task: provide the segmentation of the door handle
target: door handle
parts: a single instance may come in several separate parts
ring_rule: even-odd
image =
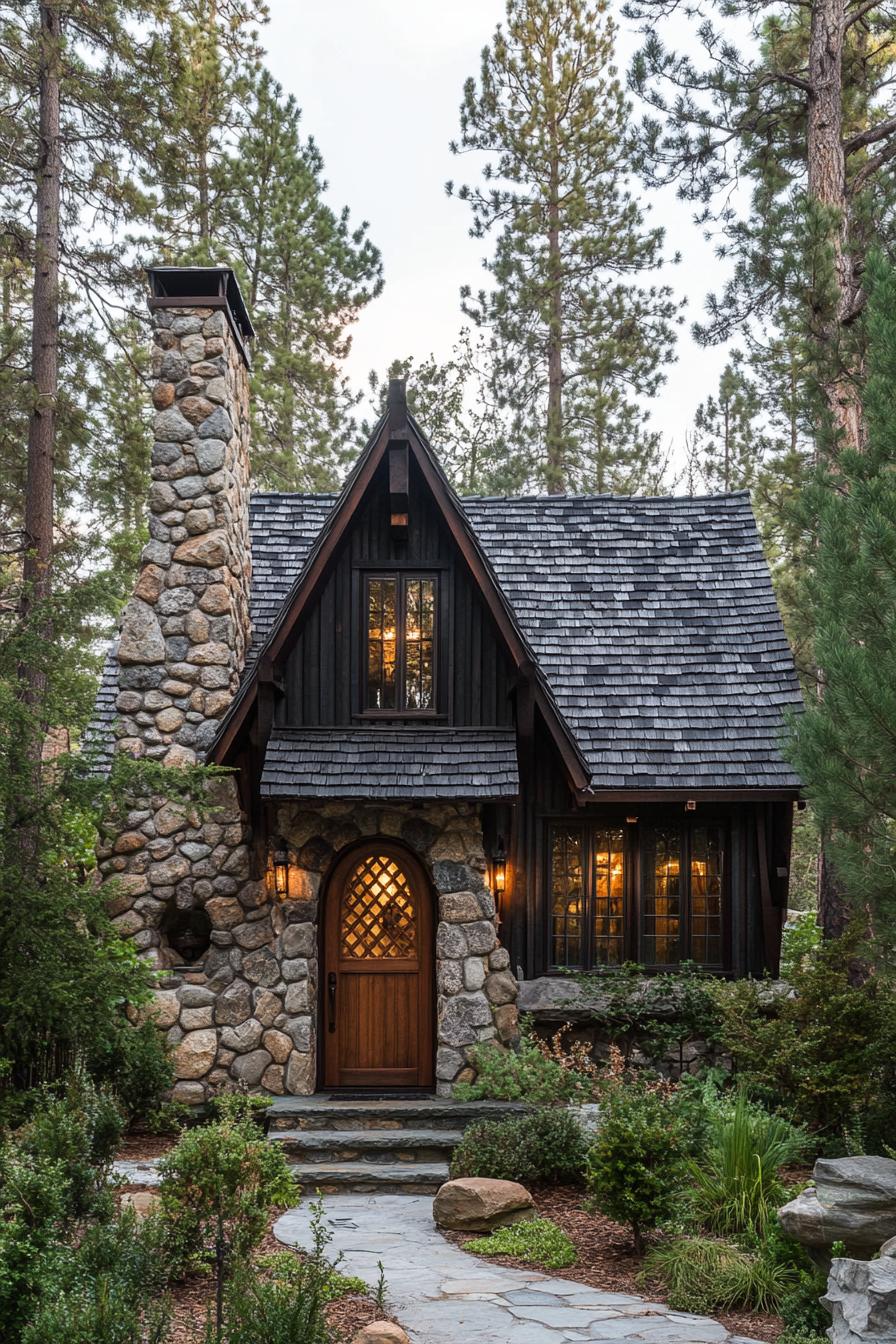
[[[336,1031],[336,1005],[337,983],[337,974],[332,971],[328,974],[327,983],[328,1013],[328,1029],[331,1033]]]

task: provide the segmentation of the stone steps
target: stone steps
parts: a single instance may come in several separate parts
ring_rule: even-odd
[[[448,1163],[390,1163],[356,1162],[312,1162],[290,1163],[293,1174],[307,1196],[319,1190],[323,1194],[336,1192],[434,1194],[449,1177]]]
[[[269,1133],[285,1130],[342,1130],[415,1128],[461,1130],[478,1120],[523,1113],[530,1108],[521,1103],[493,1101],[456,1102],[452,1100],[422,1096],[418,1099],[402,1100],[351,1100],[332,1099],[326,1093],[308,1097],[277,1097],[265,1112]]]
[[[389,1129],[368,1128],[356,1130],[295,1129],[274,1131],[269,1137],[282,1148],[286,1155],[307,1162],[359,1162],[392,1164],[414,1162],[425,1164],[446,1164],[462,1136],[462,1131],[455,1129],[418,1130],[405,1128]]]
[[[489,1101],[461,1102],[424,1096],[399,1100],[381,1099],[344,1100],[324,1093],[310,1097],[277,1097],[265,1114],[269,1141],[282,1146],[297,1180],[307,1193],[344,1191],[431,1194],[448,1178],[451,1155],[468,1125],[480,1120],[521,1113],[529,1108],[521,1104]]]

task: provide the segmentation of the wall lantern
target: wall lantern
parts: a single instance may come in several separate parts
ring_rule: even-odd
[[[272,855],[273,882],[274,894],[278,900],[285,901],[289,896],[289,875],[290,857],[287,844],[281,837],[274,841],[274,847]]]
[[[504,894],[506,887],[506,874],[507,856],[503,836],[499,835],[492,853],[492,875],[494,894],[499,898]]]

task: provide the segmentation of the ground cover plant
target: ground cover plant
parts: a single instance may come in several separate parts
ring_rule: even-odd
[[[574,1265],[576,1258],[575,1248],[568,1236],[549,1219],[537,1218],[500,1227],[485,1237],[474,1239],[466,1243],[466,1249],[475,1254],[486,1256],[507,1256],[551,1269],[559,1269]]]

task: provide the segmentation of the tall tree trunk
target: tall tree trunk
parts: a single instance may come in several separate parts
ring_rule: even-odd
[[[556,108],[552,107],[550,121],[550,147],[548,213],[548,288],[549,292],[548,333],[547,482],[548,492],[554,494],[565,491],[567,479],[563,419],[563,317],[562,262],[560,240],[559,134],[556,119]],[[555,80],[552,38],[549,34],[545,53],[548,70],[548,87],[553,89]]]
[[[808,192],[810,200],[823,208],[830,216],[829,235],[837,294],[834,304],[821,295],[816,305],[814,334],[822,346],[824,395],[841,446],[860,449],[864,441],[863,414],[856,382],[840,364],[839,335],[856,314],[856,278],[850,247],[850,220],[843,138],[843,58],[846,29],[846,0],[812,0],[810,28],[807,144]]]
[[[58,370],[60,215],[61,175],[60,92],[59,74],[61,33],[58,7],[50,2],[39,6],[39,139],[37,173],[35,255],[32,309],[32,407],[29,420],[25,507],[24,613],[50,597],[54,512],[54,460]],[[38,661],[33,661],[23,669],[29,701],[39,705],[46,687],[45,674]],[[43,633],[50,638],[49,627]]]

